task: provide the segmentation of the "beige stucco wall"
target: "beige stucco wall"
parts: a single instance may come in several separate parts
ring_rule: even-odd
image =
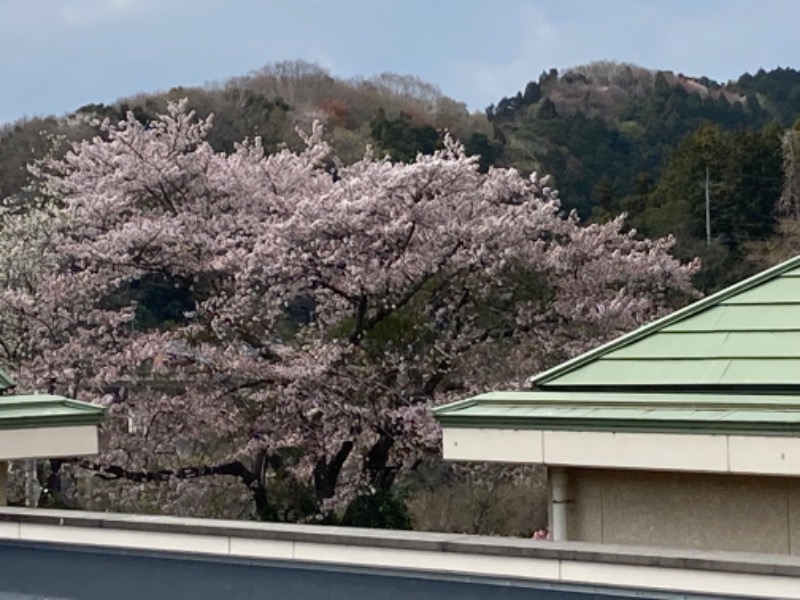
[[[677,473],[631,470],[569,469],[571,500],[568,511],[568,534],[570,540],[618,544],[629,544],[694,549],[762,552],[800,555],[800,478],[692,473]]]
[[[800,477],[800,437],[755,436],[597,431],[578,431],[445,427],[443,429],[443,455],[446,460],[536,464],[582,468],[611,469],[626,469],[737,474]]]
[[[10,460],[92,455],[98,453],[98,428],[94,425],[80,425],[76,426],[11,429],[5,429],[0,432],[0,460]]]
[[[5,506],[7,501],[6,493],[7,483],[8,463],[0,460],[0,506]]]

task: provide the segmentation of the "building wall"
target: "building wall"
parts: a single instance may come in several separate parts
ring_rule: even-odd
[[[627,544],[692,549],[760,552],[800,555],[800,478],[594,469],[569,469],[571,502],[568,511],[568,534],[570,540],[615,544]]]
[[[0,460],[32,459],[65,456],[69,457],[78,456],[93,455],[98,453],[98,427],[94,425],[77,425],[60,427],[42,427],[15,429],[3,429],[0,435]]]

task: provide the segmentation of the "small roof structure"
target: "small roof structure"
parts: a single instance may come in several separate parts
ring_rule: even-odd
[[[434,412],[445,431],[445,457],[465,459],[559,464],[555,450],[546,456],[546,438],[556,439],[555,432],[596,432],[642,434],[679,434],[797,438],[800,461],[800,255],[531,378],[529,391],[488,393],[439,408]],[[482,458],[480,445],[487,446],[487,436],[468,435],[468,431],[541,431],[541,453],[522,452],[516,460],[516,449]],[[573,453],[565,464],[594,464],[588,447],[580,459]],[[718,470],[730,472],[730,465],[720,465]],[[615,466],[610,458],[603,466]]]
[[[98,426],[103,417],[104,413],[103,408],[87,403],[69,399],[60,396],[40,394],[42,395],[33,395],[0,396],[0,430],[76,426]]]
[[[16,385],[11,377],[0,368],[0,507],[6,504],[6,484],[9,460],[83,456],[95,454],[99,451],[98,427],[104,415],[104,408],[59,396],[44,394],[22,395],[5,395]]]
[[[80,456],[94,454],[98,451],[98,427],[104,415],[104,408],[59,396],[43,394],[23,395],[2,395],[15,385],[12,379],[0,369],[0,463],[8,460],[65,456]]]

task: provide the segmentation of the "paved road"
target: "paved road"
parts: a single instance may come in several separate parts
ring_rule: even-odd
[[[118,553],[104,554],[93,551],[0,543],[0,600],[303,600],[612,600],[628,596],[524,587],[512,582],[471,582],[464,580],[434,580],[374,573],[360,573],[314,568],[290,568],[282,566],[240,563]]]

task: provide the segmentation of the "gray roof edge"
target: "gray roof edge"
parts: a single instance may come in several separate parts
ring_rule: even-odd
[[[499,392],[484,394],[436,407],[432,411],[436,416],[458,412],[476,406],[536,406],[582,408],[615,408],[620,409],[643,408],[653,409],[738,410],[752,409],[761,411],[776,410],[800,410],[800,393],[792,394],[693,393],[677,392],[617,392],[597,391],[590,389],[578,391],[531,390],[526,392],[513,391],[506,394]]]

